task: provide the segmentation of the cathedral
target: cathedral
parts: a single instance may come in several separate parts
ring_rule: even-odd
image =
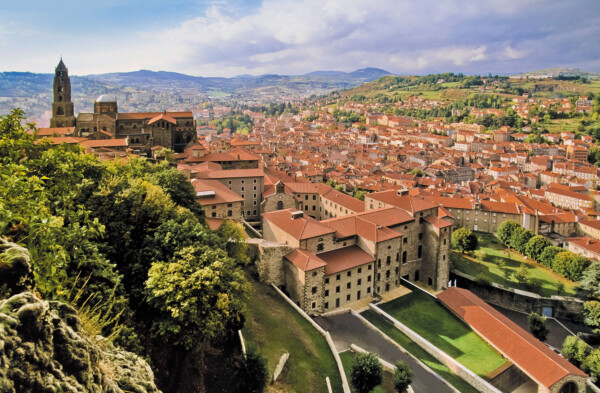
[[[197,143],[194,119],[192,111],[176,112],[147,112],[119,113],[116,99],[110,95],[102,95],[94,102],[94,113],[80,113],[75,117],[73,103],[71,97],[71,86],[67,68],[61,59],[55,70],[55,75],[53,85],[53,93],[52,116],[50,122],[50,128],[75,127],[75,136],[98,140],[103,139],[127,139],[129,147],[135,151],[149,153],[153,147],[161,146],[181,153],[187,147]]]

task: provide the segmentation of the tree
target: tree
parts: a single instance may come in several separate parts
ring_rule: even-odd
[[[477,238],[472,231],[466,228],[459,228],[452,233],[451,240],[451,244],[453,248],[463,252],[474,250],[477,246]]]
[[[587,258],[578,255],[574,255],[567,264],[566,269],[566,277],[574,281],[579,281],[581,278],[584,270],[589,266],[590,262]]]
[[[579,289],[586,293],[588,296],[596,298],[600,295],[600,262],[594,262],[583,272],[582,277],[579,283]]]
[[[377,386],[381,384],[383,376],[383,371],[382,366],[376,354],[372,353],[363,353],[357,355],[352,364],[351,369],[351,384],[358,393],[367,393],[374,389]]]
[[[269,379],[269,373],[266,359],[253,346],[249,346],[247,350],[239,371],[240,391],[252,393],[261,393],[264,391]]]
[[[584,309],[583,313],[584,317],[584,322],[589,326],[595,329],[600,328],[600,301],[586,301],[584,304]]]
[[[563,356],[573,364],[584,371],[586,371],[585,363],[586,359],[591,352],[591,348],[584,341],[580,339],[575,336],[567,336],[563,343],[562,352]]]
[[[532,237],[525,246],[525,254],[531,258],[536,261],[540,260],[541,255],[545,249],[551,245],[550,241],[545,238],[545,237],[541,235],[537,235]]]
[[[191,247],[187,247],[177,252],[169,262],[155,262],[149,270],[146,285],[148,301],[158,313],[153,319],[152,330],[156,336],[163,338],[168,342],[189,350],[204,340],[214,338],[231,329],[230,322],[235,323],[243,307],[242,300],[248,290],[243,273],[227,255],[225,251],[204,245],[198,245]]]
[[[551,245],[551,246],[545,248],[542,252],[540,256],[538,261],[547,267],[552,268],[553,262],[556,255],[561,252],[564,251],[561,247]]]
[[[532,334],[540,341],[545,341],[549,333],[549,329],[546,324],[546,318],[537,314],[533,312],[528,316],[529,329]]]
[[[510,246],[514,249],[522,253],[525,251],[525,246],[528,242],[534,235],[533,232],[526,229],[522,227],[518,227],[518,228],[514,230],[511,236],[510,241]]]
[[[529,272],[526,267],[527,266],[523,265],[517,271],[514,275],[515,278],[519,283],[524,284],[526,283],[529,277]]]
[[[506,246],[510,246],[510,241],[512,234],[520,225],[516,222],[511,220],[507,220],[500,224],[497,230],[497,235],[501,242]]]
[[[406,363],[400,361],[395,364],[396,368],[393,379],[394,381],[394,388],[397,393],[405,393],[412,382],[414,378],[414,374],[412,370]]]

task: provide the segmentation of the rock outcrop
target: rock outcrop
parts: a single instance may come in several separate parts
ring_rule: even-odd
[[[114,393],[150,393],[159,392],[155,384],[152,370],[142,358],[113,346],[108,340],[98,337],[92,341],[85,332],[75,309],[66,303],[40,300],[33,292],[22,292],[0,301],[0,393],[79,393],[83,392]],[[0,271],[10,275],[11,280],[1,280],[3,293],[14,293],[31,287],[31,266],[27,250],[7,241],[0,241]]]

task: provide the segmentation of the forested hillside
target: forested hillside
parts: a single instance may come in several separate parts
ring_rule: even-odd
[[[147,358],[155,372],[159,388],[167,392],[206,391],[206,385],[219,386],[206,378],[205,352],[209,350],[213,357],[224,351],[231,379],[227,382],[233,391],[245,389],[236,385],[236,373],[243,372],[228,339],[244,324],[243,301],[249,288],[241,269],[246,260],[241,228],[226,223],[217,231],[212,231],[204,224],[201,206],[196,203],[194,190],[185,177],[167,162],[153,163],[143,159],[101,162],[94,156],[85,154],[77,147],[35,141],[33,125],[22,126],[23,113],[15,109],[11,114],[0,118],[0,237],[25,247],[30,252],[33,275],[29,277],[32,289],[41,299],[68,302],[74,307],[116,345]],[[20,291],[9,273],[0,276],[0,298],[6,298]]]

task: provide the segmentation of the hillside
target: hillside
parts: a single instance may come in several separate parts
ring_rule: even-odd
[[[584,71],[579,69],[563,68],[549,68],[528,72],[517,74],[510,77],[513,78],[546,78],[569,77],[573,77],[592,78],[596,79],[600,78],[600,74],[592,72]]]

